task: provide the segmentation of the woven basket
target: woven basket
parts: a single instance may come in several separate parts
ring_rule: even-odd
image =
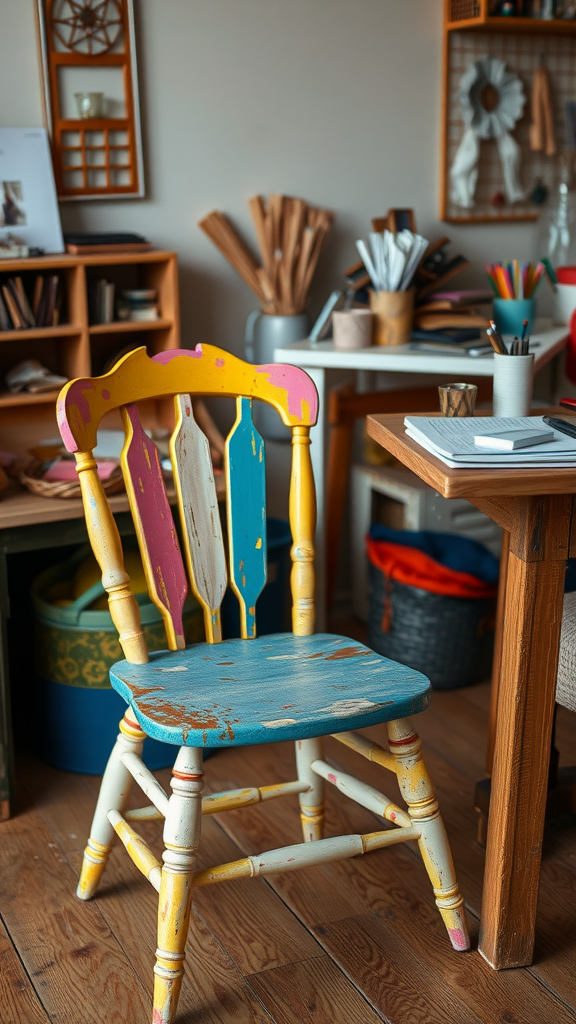
[[[388,578],[379,568],[369,563],[371,592],[368,628],[368,644],[376,652],[419,671],[428,677],[434,689],[451,689],[470,685],[489,679],[492,663],[496,604],[495,599],[453,597],[435,594]]]
[[[41,477],[44,470],[44,463],[37,460],[31,460],[17,473],[17,478],[22,485],[32,492],[43,497],[71,499],[81,497],[81,488],[78,480],[68,481],[46,481]],[[111,495],[124,491],[125,487],[121,470],[118,465],[107,479],[101,482],[105,493]]]

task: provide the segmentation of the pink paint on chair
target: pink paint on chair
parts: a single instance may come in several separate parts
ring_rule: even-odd
[[[290,415],[300,419],[306,419],[306,412],[302,403],[307,402],[309,422],[312,426],[316,422],[318,409],[318,397],[316,389],[309,376],[301,368],[286,364],[265,364],[255,367],[256,373],[267,373],[270,384],[286,391],[288,400],[288,408]]]
[[[79,416],[84,424],[88,424],[91,419],[90,407],[86,395],[95,390],[95,385],[89,380],[82,378],[72,382],[68,389],[64,401],[60,396],[57,402],[57,421],[65,446],[69,452],[78,452],[78,446],[74,438],[68,420],[74,420]]]
[[[188,589],[186,577],[172,514],[167,497],[157,448],[144,432],[135,405],[127,405],[126,410],[134,431],[126,457],[126,461],[133,487],[135,503],[142,530],[146,552],[154,582],[151,592],[151,597],[156,597],[171,618],[178,648],[185,647],[182,612]],[[144,563],[147,558],[142,551]]]
[[[153,361],[165,365],[180,356],[185,356],[191,358],[202,358],[203,354],[202,344],[198,344],[194,350],[186,349],[174,349],[161,352],[152,357]]]

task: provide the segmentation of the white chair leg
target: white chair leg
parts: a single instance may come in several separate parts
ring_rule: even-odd
[[[120,723],[120,732],[107,764],[101,786],[87,846],[84,852],[84,858],[76,895],[83,900],[89,900],[95,893],[107,862],[114,835],[114,831],[108,820],[107,814],[111,810],[122,811],[125,806],[133,778],[121,761],[121,755],[128,750],[141,756],[144,740],[146,736],[134,719],[129,709]]]
[[[388,723],[389,746],[397,765],[397,774],[400,790],[409,810],[410,817],[422,830],[418,845],[436,897],[436,903],[441,914],[453,947],[459,951],[467,950],[470,945],[463,900],[458,887],[450,848],[430,778],[421,755],[421,743],[408,718]]]
[[[300,812],[304,841],[308,842],[323,838],[324,810],[324,780],[311,770],[311,765],[314,760],[323,760],[323,743],[320,738],[295,741],[297,774],[299,780],[308,783],[310,787],[309,791],[299,794]]]
[[[153,1024],[171,1024],[176,1012],[184,971],[185,947],[189,924],[193,886],[192,877],[196,863],[195,852],[200,842],[202,810],[201,795],[203,787],[203,752],[201,748],[181,747],[173,769],[172,790],[164,830],[165,851],[159,895],[158,918],[158,944],[155,967]]]

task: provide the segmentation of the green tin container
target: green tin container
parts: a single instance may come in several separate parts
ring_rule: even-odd
[[[57,768],[88,774],[102,774],[118,732],[118,726],[126,707],[124,700],[112,689],[109,680],[109,668],[124,657],[108,610],[94,610],[87,607],[105,592],[99,581],[72,604],[61,606],[48,599],[46,594],[63,589],[90,550],[84,546],[64,563],[42,572],[31,585],[35,624],[36,726],[39,755]],[[161,613],[145,594],[137,594],[143,631],[149,651],[166,649],[167,643]],[[202,642],[204,638],[202,610],[195,599],[189,596],[184,607],[184,626],[187,643]],[[147,738],[144,744],[143,759],[149,768],[155,769],[172,765],[175,754],[173,747]]]

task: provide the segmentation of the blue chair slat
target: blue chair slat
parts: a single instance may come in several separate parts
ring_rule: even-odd
[[[252,418],[252,401],[242,397],[237,400],[237,418],[226,443],[227,506],[231,585],[239,600],[241,623],[241,637],[253,639],[256,635],[256,602],[266,583],[267,560],[266,539],[266,509],[265,454],[264,442],[254,426]]]
[[[215,647],[196,644],[177,654],[166,652],[152,653],[148,665],[137,665],[125,661],[115,664],[111,672],[112,685],[131,705],[140,724],[149,736],[172,744],[215,747],[264,743],[274,740],[302,739],[360,728],[408,716],[424,709],[430,700],[430,683],[422,674],[390,660],[345,637],[332,634],[318,634],[301,638],[290,633],[259,637],[248,644],[240,640],[225,641]]]

